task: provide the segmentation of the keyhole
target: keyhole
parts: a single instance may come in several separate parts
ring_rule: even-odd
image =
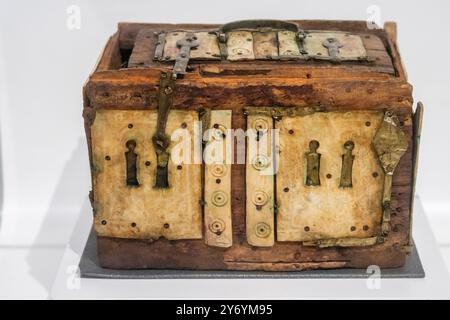
[[[137,164],[138,156],[135,152],[136,145],[136,141],[134,140],[128,140],[126,143],[126,148],[129,150],[125,152],[126,164],[126,184],[129,186],[139,186],[139,183],[137,177]]]
[[[321,154],[316,151],[320,145],[317,140],[311,140],[309,144],[309,152],[306,153],[306,177],[305,186],[316,186],[320,185],[320,179],[319,175],[320,171],[320,162]]]

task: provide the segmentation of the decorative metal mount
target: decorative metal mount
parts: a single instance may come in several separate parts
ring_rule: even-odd
[[[381,166],[385,174],[382,203],[383,215],[382,219],[381,232],[382,236],[387,236],[390,230],[391,201],[392,185],[392,178],[395,170],[401,158],[408,148],[408,140],[404,132],[399,127],[399,121],[397,116],[390,111],[386,111],[381,125],[373,140],[373,145],[378,157]]]
[[[159,97],[158,106],[157,127],[156,132],[152,138],[153,143],[157,157],[157,164],[155,188],[169,188],[168,175],[168,170],[169,154],[167,150],[170,143],[170,138],[166,133],[166,126],[169,112],[173,104],[173,96],[175,89],[175,81],[176,77],[171,72],[162,72],[160,76]]]
[[[186,73],[187,66],[190,58],[190,53],[191,49],[199,47],[199,41],[198,43],[197,38],[193,32],[187,32],[185,37],[177,41],[177,47],[179,47],[179,51],[176,57],[175,64],[173,70],[175,74],[182,74]]]
[[[408,146],[408,138],[399,126],[399,118],[390,111],[386,111],[383,116],[383,120],[374,138],[372,143],[382,168],[385,174],[382,201],[382,213],[381,228],[380,232],[372,237],[362,238],[349,238],[323,239],[311,241],[305,241],[301,244],[305,246],[318,246],[319,248],[334,247],[343,247],[368,246],[383,243],[388,235],[390,231],[391,199],[392,187],[392,180],[394,172],[401,158],[407,150]],[[421,108],[419,108],[417,118],[417,127],[420,128]],[[418,135],[420,138],[420,129]]]

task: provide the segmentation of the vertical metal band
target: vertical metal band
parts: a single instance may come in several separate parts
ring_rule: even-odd
[[[382,123],[373,141],[373,145],[377,154],[380,164],[383,169],[385,177],[382,202],[383,214],[381,229],[381,236],[386,237],[390,230],[391,201],[392,185],[392,177],[397,166],[401,158],[408,148],[408,141],[406,135],[399,127],[399,118],[390,111],[386,111],[384,115]]]
[[[162,72],[160,76],[159,98],[158,105],[157,127],[156,132],[152,138],[157,157],[156,177],[155,188],[169,188],[168,172],[169,153],[166,151],[170,143],[170,138],[166,134],[166,126],[169,113],[173,103],[173,96],[175,89],[175,78],[171,72]]]

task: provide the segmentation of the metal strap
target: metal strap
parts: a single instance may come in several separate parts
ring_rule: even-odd
[[[156,132],[152,138],[153,143],[157,157],[157,164],[155,188],[169,188],[168,175],[168,169],[169,153],[166,151],[170,143],[170,137],[166,135],[166,126],[169,113],[173,103],[173,96],[175,89],[175,80],[176,76],[170,72],[162,72],[160,76],[159,98],[158,107],[157,125]]]

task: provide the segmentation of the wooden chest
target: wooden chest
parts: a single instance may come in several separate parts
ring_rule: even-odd
[[[345,21],[288,21],[256,20],[235,22],[223,25],[186,25],[121,23],[117,32],[109,39],[96,67],[84,88],[84,117],[89,150],[93,190],[90,195],[94,216],[94,226],[98,236],[98,253],[101,266],[109,268],[133,268],[285,271],[368,266],[401,267],[412,245],[411,230],[416,160],[421,122],[422,104],[413,111],[412,87],[408,82],[397,48],[395,23],[386,23],[383,29],[368,29],[365,22]]]

